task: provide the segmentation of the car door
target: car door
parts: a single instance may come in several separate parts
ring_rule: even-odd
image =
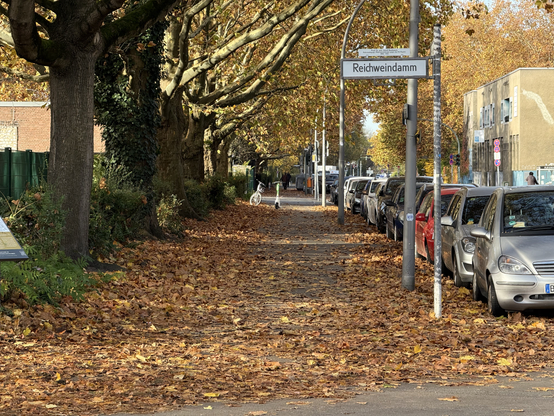
[[[416,250],[418,254],[422,256],[426,256],[425,247],[425,240],[424,231],[428,221],[427,214],[430,208],[433,195],[432,193],[428,193],[423,200],[419,208],[418,212],[416,216],[415,229],[415,236]],[[418,219],[423,215],[425,217],[420,220]]]
[[[474,271],[476,273],[478,285],[482,288],[483,293],[487,292],[486,272],[487,266],[494,256],[493,247],[494,240],[493,231],[494,221],[496,212],[498,197],[495,192],[490,198],[485,208],[479,225],[489,232],[490,237],[489,239],[481,237],[476,239],[475,250],[473,257]]]
[[[450,270],[452,270],[452,248],[456,240],[456,231],[460,226],[460,212],[462,212],[462,205],[465,198],[465,193],[458,193],[453,198],[446,212],[445,216],[450,216],[453,221],[453,226],[441,226],[441,235],[442,239],[441,244],[441,253],[444,264]]]

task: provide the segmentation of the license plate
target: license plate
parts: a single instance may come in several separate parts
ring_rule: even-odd
[[[550,294],[554,293],[554,284],[545,284],[545,293]]]

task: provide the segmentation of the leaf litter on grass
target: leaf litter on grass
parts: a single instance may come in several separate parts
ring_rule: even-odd
[[[65,298],[58,309],[47,305],[24,309],[14,317],[0,316],[1,381],[0,414],[88,414],[124,412],[149,412],[173,409],[186,405],[214,401],[237,402],[262,402],[277,398],[299,399],[322,397],[334,400],[353,396],[357,390],[376,390],[403,382],[429,382],[447,384],[494,384],[497,375],[522,376],[547,367],[552,353],[552,319],[515,313],[502,320],[489,316],[483,304],[472,301],[468,289],[455,287],[450,279],[443,279],[443,319],[433,318],[433,267],[416,259],[416,291],[410,292],[401,289],[402,244],[388,240],[367,226],[360,217],[348,215],[345,226],[336,225],[336,207],[275,210],[271,205],[254,207],[241,203],[213,213],[208,221],[186,220],[186,238],[182,241],[145,241],[121,250],[116,261],[127,270],[78,303]]]

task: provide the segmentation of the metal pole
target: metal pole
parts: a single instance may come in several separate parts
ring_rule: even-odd
[[[317,142],[317,118],[315,119],[316,127],[314,130],[314,156],[315,154],[314,161],[314,198],[317,202],[318,198],[319,186],[318,181],[319,175],[317,171],[317,147],[318,149]]]
[[[405,187],[405,216],[403,246],[403,254],[402,287],[412,292],[415,288],[415,223],[414,219],[415,215],[416,162],[416,151],[415,136],[417,129],[417,105],[418,83],[417,79],[408,79],[408,92],[407,96],[408,112],[406,143],[406,164]],[[419,0],[412,0],[410,10],[409,41],[411,57],[418,57],[418,27],[420,18],[419,13]]]
[[[344,112],[345,104],[344,83],[344,79],[341,74],[340,83],[340,101],[339,124],[339,181],[338,185],[339,189],[338,196],[339,201],[338,206],[338,223],[343,226],[344,222],[344,148]],[[366,0],[361,0],[351,17],[346,29],[343,40],[343,43],[341,53],[341,60],[345,58],[345,50],[349,32],[353,21],[358,12],[365,1]]]
[[[441,215],[441,25],[434,25],[434,39],[432,55],[434,55],[433,64],[434,92],[434,220],[434,311],[436,319],[442,317],[442,287],[441,276],[442,272],[441,249],[442,244],[441,233],[441,225],[440,221]]]
[[[326,92],[325,90],[324,99],[323,110],[322,133],[322,151],[321,149],[322,157],[322,207],[326,207],[326,132],[325,128],[326,106]]]

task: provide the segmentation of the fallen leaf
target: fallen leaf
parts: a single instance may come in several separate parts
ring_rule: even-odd
[[[445,401],[459,401],[459,399],[457,397],[453,396],[452,397],[442,398],[438,398],[438,400]]]

